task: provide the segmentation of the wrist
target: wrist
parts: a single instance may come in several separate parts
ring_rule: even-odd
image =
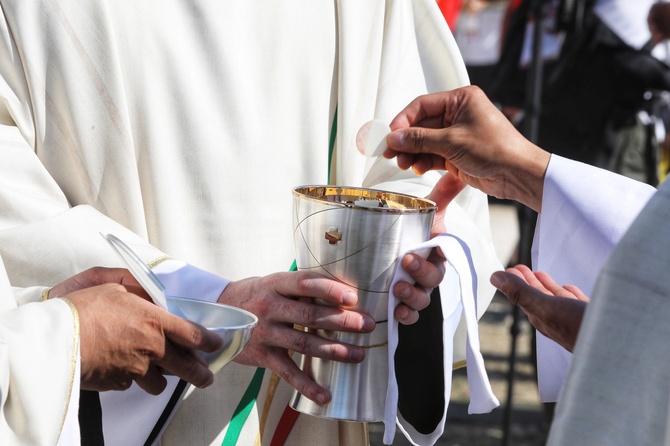
[[[550,153],[529,142],[521,151],[521,156],[518,157],[519,163],[518,167],[509,169],[510,175],[509,182],[511,186],[511,191],[510,198],[532,209],[537,212],[541,211],[544,181],[549,162],[551,157]]]

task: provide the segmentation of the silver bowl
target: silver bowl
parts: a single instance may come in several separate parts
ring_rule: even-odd
[[[208,368],[215,374],[220,370],[240,353],[250,338],[253,330],[258,321],[257,317],[251,313],[242,309],[218,303],[185,298],[172,296],[166,296],[168,311],[173,314],[201,325],[220,336],[225,343],[219,351],[209,353],[201,351],[196,352],[208,364]]]

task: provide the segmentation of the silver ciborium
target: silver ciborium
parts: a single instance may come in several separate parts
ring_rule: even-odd
[[[361,188],[328,186],[303,186],[294,189],[294,238],[298,270],[312,271],[346,284],[358,290],[358,303],[354,309],[369,314],[377,323],[375,330],[368,334],[321,330],[315,330],[320,337],[366,348],[366,358],[360,364],[349,364],[302,355],[300,362],[300,368],[319,384],[331,391],[332,401],[322,407],[295,391],[290,403],[293,409],[306,414],[341,420],[370,422],[383,420],[388,378],[388,307],[389,291],[397,263],[401,254],[429,238],[436,207],[432,201],[407,195]]]

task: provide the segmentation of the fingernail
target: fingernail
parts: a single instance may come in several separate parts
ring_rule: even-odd
[[[317,403],[321,405],[325,404],[327,400],[326,395],[320,392],[318,393],[317,393],[315,398]]]
[[[399,292],[396,293],[396,297],[402,299],[410,297],[410,288],[408,285],[400,284],[396,287],[399,288]]]
[[[346,306],[354,305],[357,301],[357,294],[350,290],[348,290],[343,293],[342,298],[342,303]]]
[[[374,319],[369,316],[366,315],[361,317],[361,329],[364,331],[369,332],[375,329],[376,324],[374,320]]]
[[[404,132],[402,131],[395,131],[391,133],[390,133],[388,137],[387,138],[387,145],[391,148],[396,148],[403,147],[405,138]]]
[[[400,320],[405,320],[409,315],[409,310],[410,309],[405,306],[398,306],[396,309],[396,318]]]
[[[363,361],[365,357],[365,352],[360,348],[352,348],[349,353],[349,357],[352,361],[359,362]]]
[[[496,272],[492,274],[490,278],[490,282],[494,287],[499,288],[504,285],[506,281],[506,277],[504,273],[500,272]]]
[[[201,386],[199,387],[203,389],[208,387],[212,385],[214,382],[214,377],[215,376],[211,375],[208,381]]]
[[[406,265],[406,270],[409,271],[417,271],[420,267],[420,263],[418,259],[414,257],[413,260]]]

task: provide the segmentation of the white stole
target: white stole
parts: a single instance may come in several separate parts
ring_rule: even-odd
[[[80,379],[79,340],[76,321],[69,305],[61,299],[55,299],[45,302],[33,302],[18,306],[8,282],[4,267],[0,258],[0,444],[70,445],[79,443],[78,405]]]

